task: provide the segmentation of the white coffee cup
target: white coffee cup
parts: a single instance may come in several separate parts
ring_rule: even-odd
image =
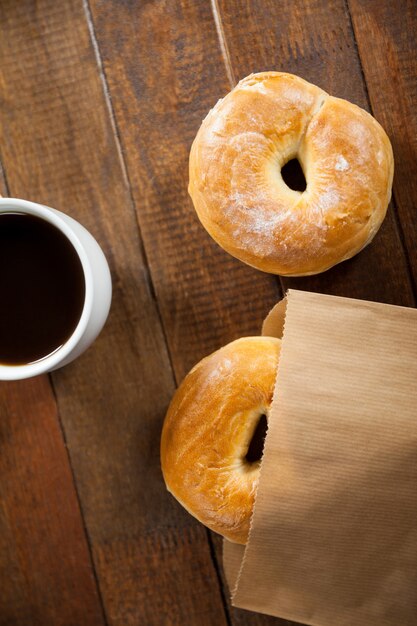
[[[0,198],[0,214],[13,212],[33,215],[50,223],[60,230],[71,243],[77,253],[83,268],[85,283],[85,296],[82,314],[74,331],[67,341],[53,353],[32,363],[19,365],[4,365],[0,363],[0,380],[15,380],[27,378],[57,369],[72,361],[87,349],[96,338],[105,324],[110,308],[112,292],[112,286],[110,273],[107,261],[99,245],[92,235],[78,222],[62,212],[33,202],[14,198]]]

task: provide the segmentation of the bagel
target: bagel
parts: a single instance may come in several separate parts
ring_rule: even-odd
[[[280,349],[280,340],[268,337],[248,337],[234,341],[199,362],[188,374],[174,395],[164,422],[161,441],[161,466],[167,488],[188,511],[209,528],[236,543],[246,543],[259,475],[263,444],[262,421],[267,420],[272,401]]]
[[[391,144],[383,128],[369,113],[348,101],[330,96],[320,88],[294,75],[276,72],[265,72],[251,75],[244,79],[210,111],[201,126],[191,148],[189,168],[189,192],[200,221],[216,242],[231,254],[248,264],[263,271],[288,276],[303,276],[322,272],[357,253],[371,241],[382,223],[390,200],[394,165]],[[306,190],[301,191],[288,187],[281,174],[283,166],[293,159],[299,160],[306,180]]]

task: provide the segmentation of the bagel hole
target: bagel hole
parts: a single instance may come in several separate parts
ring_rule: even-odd
[[[258,422],[256,426],[250,442],[248,448],[245,458],[245,461],[251,464],[256,463],[260,461],[262,457],[267,430],[268,429],[267,418],[265,414],[262,414],[259,418]]]
[[[307,184],[301,164],[297,158],[293,158],[286,163],[281,169],[281,175],[285,183],[290,189],[301,192],[305,191]]]

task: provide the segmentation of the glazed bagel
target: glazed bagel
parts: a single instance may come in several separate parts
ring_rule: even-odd
[[[393,172],[393,156],[390,142],[383,128],[370,114],[348,101],[330,96],[320,88],[294,75],[275,72],[264,72],[251,75],[243,80],[211,110],[201,125],[191,149],[189,191],[199,218],[211,236],[229,253],[250,265],[267,272],[283,275],[300,276],[322,272],[334,265],[353,256],[371,241],[383,221],[391,195]],[[303,192],[292,189],[286,185],[281,174],[284,165],[296,157],[301,165],[307,185]]]
[[[161,443],[161,465],[167,488],[188,511],[209,528],[236,543],[246,543],[259,475],[262,445],[256,452],[253,448],[253,436],[263,416],[267,418],[272,401],[280,348],[280,340],[268,337],[250,337],[236,340],[199,362],[186,377],[175,394],[168,410],[163,427]]]

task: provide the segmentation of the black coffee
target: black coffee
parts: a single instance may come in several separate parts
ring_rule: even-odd
[[[2,213],[0,217],[0,363],[6,365],[19,365],[31,363],[49,355],[65,343],[77,326],[83,309],[85,296],[85,280],[82,266],[74,247],[61,231],[51,224],[37,217],[20,213]]]

